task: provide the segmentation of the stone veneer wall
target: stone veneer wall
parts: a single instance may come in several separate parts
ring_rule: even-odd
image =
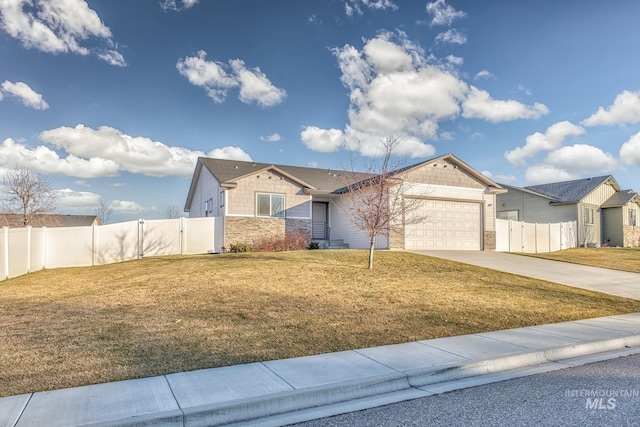
[[[312,233],[312,223],[311,219],[286,219],[285,232],[288,233],[295,231],[296,229],[300,230],[311,239]]]
[[[276,236],[282,236],[297,229],[301,230],[311,238],[311,220],[301,219],[268,218],[252,217],[241,217],[227,216],[225,219],[225,237],[224,246],[228,247],[232,244],[239,243],[252,244],[257,240],[267,237]]]
[[[284,235],[286,228],[286,220],[282,218],[237,217],[227,216],[225,219],[225,237],[224,246],[228,248],[232,244],[238,243],[253,244],[255,240],[276,235]]]
[[[496,248],[496,231],[485,231],[484,234],[484,246],[483,250],[495,250]]]
[[[636,247],[640,246],[640,227],[636,226],[624,225],[623,231],[624,237],[624,247]]]

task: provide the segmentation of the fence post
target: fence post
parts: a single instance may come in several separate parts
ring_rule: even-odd
[[[4,265],[4,275],[3,280],[8,278],[9,276],[9,240],[8,236],[9,228],[7,227],[3,227],[3,235],[4,257],[3,261]]]
[[[138,222],[138,259],[139,259],[143,258],[144,254],[144,219],[139,219]]]
[[[180,255],[184,255],[187,249],[186,246],[187,243],[186,238],[187,233],[185,219],[183,216],[179,217],[179,221],[178,226],[179,226],[180,244]]]
[[[29,226],[27,226],[27,243],[26,248],[27,252],[26,261],[26,268],[28,273],[31,273],[31,258],[32,236],[32,228],[29,224]]]

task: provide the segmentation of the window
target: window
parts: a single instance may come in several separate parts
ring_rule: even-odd
[[[594,225],[595,223],[595,209],[593,208],[586,207],[585,210],[585,224],[590,225]]]
[[[497,219],[518,221],[519,219],[519,211],[517,210],[509,210],[507,211],[501,211],[497,212]]]
[[[637,212],[635,209],[631,209],[629,212],[629,225],[634,226],[638,225],[637,224]]]
[[[225,199],[225,190],[223,189],[221,189],[219,195],[219,205],[221,208],[224,207]]]
[[[272,217],[285,218],[285,199],[284,195],[272,194],[257,194],[257,216]]]
[[[209,215],[213,213],[213,201],[214,200],[210,199],[205,202],[205,215],[206,217],[211,216]]]

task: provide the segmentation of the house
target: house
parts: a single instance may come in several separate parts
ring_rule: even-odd
[[[228,247],[231,243],[250,243],[262,237],[299,229],[326,248],[333,241],[340,241],[352,248],[369,248],[369,237],[353,228],[341,207],[345,202],[343,195],[350,183],[345,181],[347,176],[357,179],[365,179],[369,174],[351,174],[344,171],[208,158],[198,158],[185,205],[190,217],[219,217],[223,219],[224,245]],[[418,201],[419,206],[415,214],[408,211],[407,215],[422,215],[426,220],[419,223],[407,220],[397,226],[397,236],[379,236],[375,247],[394,249],[453,249],[482,250],[495,248],[495,195],[506,190],[453,155],[447,154],[396,171],[396,175],[411,185],[402,197]]]
[[[73,227],[86,226],[101,225],[98,216],[94,215],[77,215],[55,214],[36,214],[29,225],[33,227],[41,227],[45,226],[50,227]],[[24,227],[24,220],[22,215],[11,213],[2,213],[0,216],[0,226],[15,227]]]
[[[537,223],[553,223],[569,221],[576,221],[578,246],[598,246],[602,245],[628,247],[640,246],[640,196],[632,190],[623,190],[612,175],[574,180],[538,185],[521,188],[502,184],[509,192],[497,195],[497,218]]]

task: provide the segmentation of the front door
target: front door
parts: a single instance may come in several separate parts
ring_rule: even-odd
[[[312,202],[312,239],[325,240],[329,240],[328,213],[328,202]]]

